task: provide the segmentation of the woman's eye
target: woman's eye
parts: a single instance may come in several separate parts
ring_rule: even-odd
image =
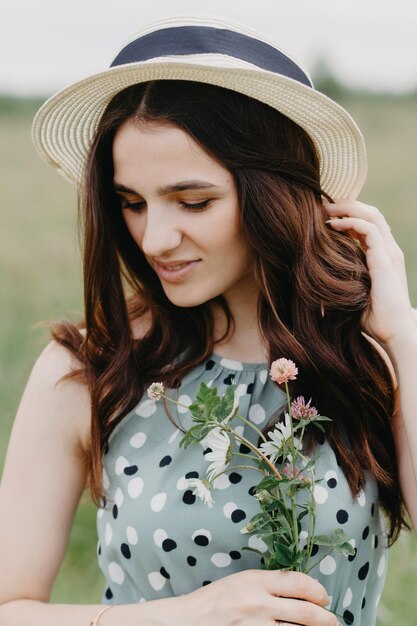
[[[121,209],[128,209],[132,211],[137,213],[141,211],[142,210],[145,203],[143,202],[134,202],[134,203],[121,199]]]
[[[184,208],[188,210],[195,211],[201,210],[209,206],[211,202],[211,200],[206,200],[196,203],[190,203],[182,202],[180,203]]]

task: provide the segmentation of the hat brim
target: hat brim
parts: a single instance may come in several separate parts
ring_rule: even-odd
[[[254,98],[276,109],[304,128],[314,142],[320,161],[321,186],[324,192],[335,198],[356,198],[363,186],[367,172],[367,163],[365,143],[359,128],[346,110],[323,94],[290,78],[245,64],[240,67],[231,65],[230,59],[205,59],[204,63],[188,57],[180,61],[164,59],[133,63],[114,67],[80,81],[60,91],[45,102],[39,110],[33,122],[32,137],[35,146],[41,157],[71,182],[77,184],[81,182],[86,158],[100,119],[107,105],[116,94],[131,85],[153,80],[185,80],[206,83],[230,89]]]

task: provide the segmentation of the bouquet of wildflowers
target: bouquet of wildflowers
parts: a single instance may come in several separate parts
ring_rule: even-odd
[[[303,439],[306,429],[314,426],[324,431],[321,422],[330,421],[328,417],[320,415],[310,400],[306,403],[304,397],[300,396],[292,401],[289,393],[288,382],[297,378],[298,370],[294,362],[283,357],[271,363],[270,378],[279,385],[285,385],[287,405],[283,421],[276,424],[274,429],[268,433],[268,438],[253,424],[240,415],[235,385],[230,385],[221,398],[216,388],[210,388],[203,381],[200,385],[195,401],[186,408],[190,411],[194,424],[185,434],[179,444],[185,448],[191,444],[200,442],[211,450],[204,457],[210,462],[205,479],[188,479],[188,485],[199,498],[209,507],[214,506],[213,483],[221,474],[238,469],[257,469],[261,475],[260,481],[254,488],[254,494],[259,503],[260,511],[241,529],[241,533],[253,533],[263,541],[267,547],[265,554],[246,545],[243,549],[258,552],[262,557],[263,569],[291,570],[308,573],[319,561],[310,566],[313,545],[328,547],[327,554],[335,550],[347,556],[353,554],[353,549],[342,529],[337,528],[329,535],[315,535],[316,510],[314,492],[315,486],[320,480],[315,477],[316,456],[306,456],[303,451]],[[231,420],[240,420],[255,430],[261,442],[259,448],[235,430]],[[163,383],[153,383],[148,389],[148,396],[156,400],[163,397],[177,404],[174,400],[164,395]],[[246,464],[229,467],[232,456],[242,456],[235,447],[242,443],[251,451],[245,455]],[[307,517],[307,538],[301,536],[301,521]]]

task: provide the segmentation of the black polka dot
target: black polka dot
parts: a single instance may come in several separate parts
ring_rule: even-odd
[[[204,580],[206,581],[203,581],[202,586],[207,586],[205,585],[211,584],[212,581],[208,580]]]
[[[367,577],[369,569],[369,562],[366,563],[361,567],[358,573],[358,577],[360,580],[364,580]]]
[[[375,550],[378,546],[379,540],[378,541],[378,537],[379,536],[375,535],[373,537],[373,547]]]
[[[160,573],[164,578],[169,579],[170,579],[170,575],[169,574],[164,567],[161,567],[160,569]]]
[[[192,556],[188,556],[187,559],[187,563],[191,566],[195,566],[197,562],[197,560],[196,558]]]
[[[104,445],[103,452],[104,450],[104,455],[107,455],[109,450],[109,445],[107,441]]]
[[[101,555],[101,546],[99,543],[98,548],[98,555]]]
[[[209,447],[205,449],[204,448],[203,455],[207,455],[205,454],[212,452],[212,449]],[[197,475],[198,477],[198,474]]]
[[[348,610],[345,610],[343,614],[343,618],[345,622],[348,626],[352,625],[354,622],[354,617],[352,613]]]
[[[336,478],[330,478],[327,482],[328,487],[332,489],[333,489],[337,486],[337,482]]]
[[[194,537],[194,541],[197,545],[202,546],[206,546],[209,544],[209,540],[207,536],[203,535],[197,535]]]
[[[365,540],[366,540],[369,535],[369,530],[370,532],[369,526],[366,526],[362,534],[362,539]]]
[[[159,467],[163,467],[169,465],[172,461],[172,459],[170,455],[165,455],[161,460],[159,464]]]
[[[366,605],[366,598],[364,597],[362,601],[362,603],[361,608],[364,609]]]
[[[236,472],[231,472],[229,475],[229,479],[231,483],[235,484],[239,483],[242,479],[242,475]]]
[[[340,457],[336,452],[335,455],[335,456],[337,464],[340,467],[342,467],[342,463]]]
[[[129,546],[125,543],[122,543],[120,548],[122,553],[125,558],[129,559],[131,558],[131,554]]]
[[[116,504],[113,507],[112,512],[113,518],[116,519],[117,519],[118,515],[118,508]]]
[[[167,538],[162,543],[162,547],[165,552],[169,552],[177,548],[177,544],[174,540]]]
[[[311,556],[315,557],[314,556],[318,553],[319,549],[319,546],[317,544],[313,544],[311,554]]]
[[[215,361],[211,360],[211,359],[207,361],[205,367],[206,370],[210,370],[214,367],[215,363]]]
[[[261,557],[260,561],[263,566],[265,563],[265,558],[263,557]]]
[[[234,374],[230,374],[223,380],[224,384],[229,385],[233,384]]]
[[[249,454],[251,452],[250,448],[248,448],[243,442],[239,447],[239,452],[243,454]]]
[[[253,392],[254,385],[253,383],[249,383],[247,387],[247,394],[252,394]]]
[[[343,524],[347,522],[349,518],[348,512],[340,508],[337,513],[336,515],[337,521],[341,524]]]
[[[371,507],[371,516],[373,517],[375,513],[375,504],[373,503]]]
[[[193,494],[192,490],[188,490],[184,492],[182,499],[185,504],[190,505],[194,504],[196,500],[196,496]]]
[[[351,563],[354,560],[357,554],[357,548],[354,548],[354,554],[348,556],[348,559]]]
[[[243,510],[239,509],[237,509],[232,513],[231,518],[234,523],[238,523],[245,519],[246,518],[246,514]]]
[[[124,474],[130,476],[134,474],[138,471],[138,467],[137,465],[134,465],[124,468]]]
[[[189,471],[185,476],[186,479],[194,478],[198,478],[199,477],[199,473],[196,471]]]
[[[252,496],[254,496],[256,492],[256,486],[251,486],[248,491],[248,494]]]
[[[111,599],[113,598],[113,594],[110,588],[107,588],[105,592],[105,595],[106,599]]]
[[[237,560],[241,558],[241,553],[238,551],[232,550],[234,551],[229,552],[230,557],[234,560]]]

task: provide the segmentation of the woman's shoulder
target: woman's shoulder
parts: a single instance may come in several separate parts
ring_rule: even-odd
[[[78,440],[80,447],[84,450],[88,448],[90,437],[90,395],[87,385],[77,373],[82,369],[81,363],[74,354],[56,340],[52,340],[47,344],[34,363],[24,394],[33,400],[34,405],[44,406],[49,414],[53,411],[53,418],[70,438]]]

